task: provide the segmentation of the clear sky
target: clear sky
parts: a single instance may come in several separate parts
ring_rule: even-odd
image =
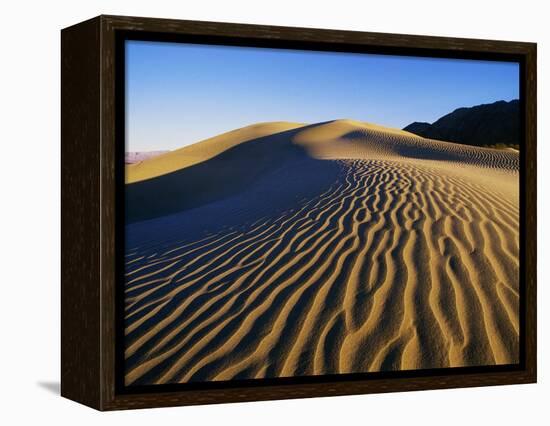
[[[519,98],[519,65],[514,63],[448,59],[439,59],[348,53],[337,53],[223,46],[213,46],[160,42],[126,41],[126,151],[173,150],[224,132],[258,122],[281,121],[311,123],[347,118],[400,128],[416,121],[432,122],[456,108]]]

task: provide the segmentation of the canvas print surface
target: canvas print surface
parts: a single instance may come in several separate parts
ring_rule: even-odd
[[[507,62],[305,51],[160,42],[126,41],[126,125],[124,294],[124,381],[126,385],[150,385],[516,364],[519,360],[519,156],[520,150],[519,64]]]

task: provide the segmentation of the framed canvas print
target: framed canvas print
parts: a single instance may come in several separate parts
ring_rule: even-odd
[[[531,43],[462,39],[109,16],[101,16],[62,30],[62,396],[103,410],[536,382],[536,45]]]

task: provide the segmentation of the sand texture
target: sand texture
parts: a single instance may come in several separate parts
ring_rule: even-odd
[[[519,156],[517,151],[479,148],[422,138],[407,132],[349,120],[338,120],[319,124],[267,123],[243,128],[127,167],[127,198],[125,312],[126,383],[132,385],[434,368],[518,363],[519,354]]]

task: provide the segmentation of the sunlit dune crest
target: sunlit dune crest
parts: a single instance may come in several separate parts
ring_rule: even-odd
[[[292,129],[303,126],[303,124],[283,122],[275,122],[271,123],[261,123],[234,130],[179,149],[138,164],[130,165],[126,167],[126,183],[131,183],[159,176],[206,161],[223,152],[242,143],[283,131]]]

